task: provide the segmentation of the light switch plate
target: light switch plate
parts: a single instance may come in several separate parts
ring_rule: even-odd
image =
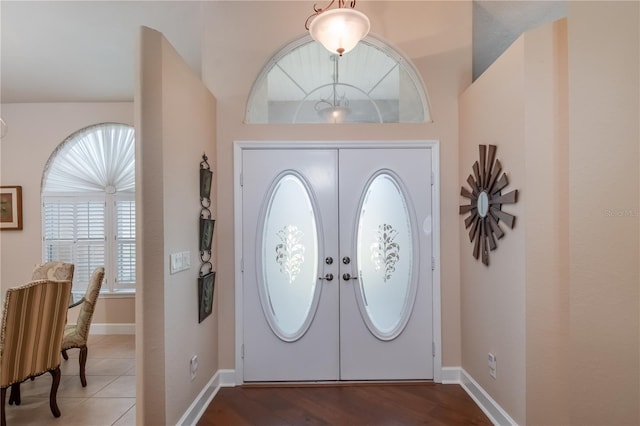
[[[170,256],[170,273],[172,274],[176,273],[180,271],[182,267],[182,255],[179,253],[172,253]]]
[[[189,269],[191,265],[191,255],[190,251],[186,251],[182,252],[182,269],[185,270]]]

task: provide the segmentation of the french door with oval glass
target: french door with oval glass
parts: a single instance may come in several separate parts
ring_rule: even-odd
[[[376,148],[333,149],[245,149],[242,156],[243,368],[245,382],[259,381],[405,380],[433,378],[432,332],[431,150],[427,148],[380,149]]]

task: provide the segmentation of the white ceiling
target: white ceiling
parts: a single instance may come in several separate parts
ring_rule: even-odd
[[[473,78],[476,78],[508,48],[523,32],[549,22],[562,18],[567,15],[565,0],[550,1],[546,0],[496,1],[488,1],[482,0],[473,2]]]
[[[25,102],[114,101],[129,101],[133,99],[136,40],[140,26],[147,26],[162,32],[196,73],[200,74],[202,21],[202,3],[198,1],[22,1],[0,0],[0,101],[4,103]],[[474,77],[480,74],[523,30],[565,15],[564,1],[474,1]]]
[[[0,4],[1,52],[0,98],[3,103],[17,102],[100,101],[129,101],[133,99],[136,42],[139,26],[147,26],[163,32],[195,72],[200,73],[201,19],[201,2],[174,1],[9,1],[1,0]]]

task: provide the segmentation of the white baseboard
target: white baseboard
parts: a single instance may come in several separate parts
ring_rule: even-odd
[[[509,425],[517,426],[517,424],[508,414],[464,369],[460,368],[460,384],[487,416],[494,425],[506,426]]]
[[[222,369],[218,371],[220,374],[220,386],[223,387],[235,387],[237,383],[236,382],[235,380],[236,372],[234,369]]]
[[[135,335],[135,323],[99,323],[97,324],[91,324],[90,329],[90,334],[109,335],[114,334]]]
[[[218,370],[192,403],[177,423],[178,426],[189,426],[196,425],[199,420],[221,387],[231,387],[235,386],[235,370],[228,370]]]
[[[461,367],[442,367],[441,372],[441,384],[461,384]]]

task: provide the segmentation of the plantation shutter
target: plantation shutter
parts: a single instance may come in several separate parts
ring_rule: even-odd
[[[136,257],[135,248],[135,201],[131,200],[116,200],[116,237],[117,263],[116,286],[121,289],[129,288],[133,288],[135,281],[135,261]]]
[[[44,261],[63,261],[75,264],[74,281],[74,290],[85,291],[94,268],[105,264],[105,200],[91,200],[67,197],[45,197],[43,205],[44,217]]]
[[[73,202],[53,201],[48,202],[46,200],[43,206],[44,222],[44,249],[43,260],[48,261],[55,259],[65,262],[73,263],[73,253],[75,226],[75,207]]]

